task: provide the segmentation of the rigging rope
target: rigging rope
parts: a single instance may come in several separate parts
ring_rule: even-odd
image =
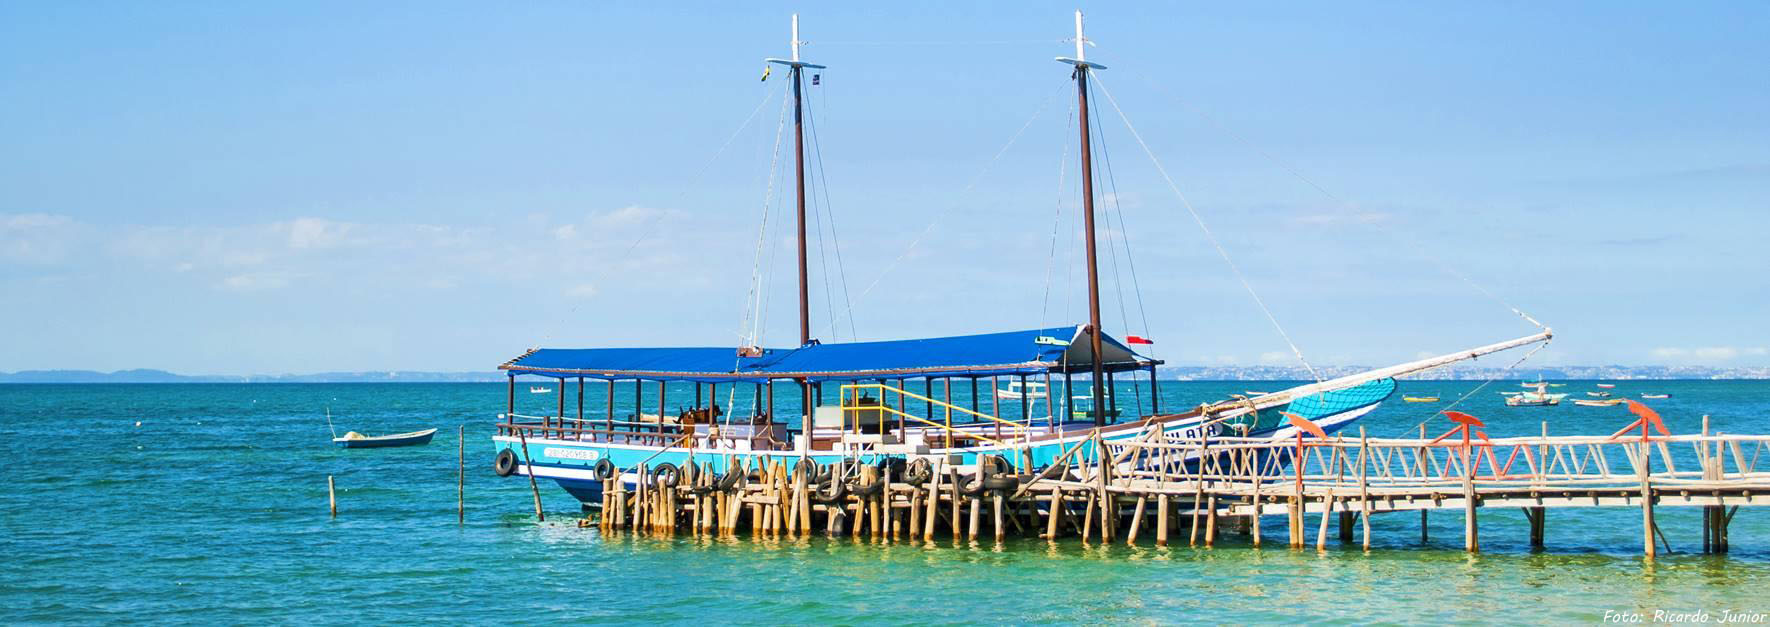
[[[1190,111],[1209,122],[1247,148],[1304,183],[1343,208],[1352,209],[1353,205],[1325,188],[1290,165],[1249,141],[1219,120],[1145,77],[1139,76],[1144,82],[1179,102]],[[1412,238],[1404,237],[1375,221],[1359,220],[1381,231],[1386,235],[1409,246],[1419,256],[1437,266],[1440,270],[1461,281],[1498,303],[1537,328],[1546,328],[1541,322],[1443,262],[1440,258],[1432,255]]]
[[[1438,411],[1434,413],[1407,430],[1404,435],[1418,429],[1446,412],[1450,411],[1494,382],[1502,378],[1504,374],[1508,373],[1526,361],[1535,354],[1549,345],[1550,341],[1544,341],[1499,372],[1500,374],[1483,381],[1472,390]]]
[[[1206,120],[1239,143],[1318,192],[1343,209],[1352,210],[1354,205],[1303,174],[1298,170],[1245,138],[1218,119],[1146,77],[1138,75],[1149,86],[1169,96],[1193,113]],[[1431,254],[1413,238],[1404,237],[1379,222],[1368,220],[1357,220],[1374,228],[1390,238],[1406,245],[1419,257],[1489,298],[1538,329],[1548,329],[1540,321],[1450,266],[1440,258]],[[1505,368],[1498,374],[1483,381],[1475,389],[1459,398],[1448,406],[1434,413],[1413,427],[1416,429],[1455,407],[1516,368],[1550,343],[1545,341]]]
[[[1047,328],[1049,301],[1053,269],[1056,264],[1057,245],[1062,221],[1065,193],[1064,187],[1067,171],[1069,142],[1065,138],[1060,153],[1059,175],[1057,179],[1057,199],[1045,276],[1044,292],[1041,302],[1040,329]],[[1066,129],[1074,127],[1076,105],[1071,104]],[[1066,138],[1070,135],[1065,133]]]
[[[1099,122],[1098,109],[1091,111],[1094,117],[1094,123],[1090,128],[1101,129],[1093,132],[1099,140],[1101,164],[1106,173],[1110,199],[1105,205],[1109,210],[1101,212],[1106,219],[1106,228],[1109,257],[1112,268],[1114,290],[1121,318],[1121,326],[1128,334],[1131,329],[1128,319],[1128,308],[1125,304],[1122,281],[1119,264],[1119,247],[1123,245],[1125,257],[1130,258],[1129,234],[1122,227],[1122,208],[1119,202],[1116,180],[1111,166],[1110,152],[1106,145],[1104,128]],[[1138,414],[1142,413],[1141,385],[1136,384],[1137,373],[1132,372],[1132,388]],[[1121,227],[1115,231],[1112,225],[1112,216],[1115,212],[1119,215]],[[1147,322],[1145,318],[1144,336],[1148,335]]]
[[[695,173],[683,187],[675,200],[682,200],[694,186],[726,150],[749,126],[759,113],[774,96],[774,89],[766,90],[763,98],[738,127],[720,146],[715,152]],[[630,244],[620,258],[629,258],[634,250],[649,237],[652,228],[662,219],[664,212],[655,212],[646,223],[641,226],[640,232]],[[545,345],[551,338],[553,329],[564,327],[566,322],[577,310],[582,303],[575,302],[562,316],[559,321],[543,334],[541,344]]]
[[[821,142],[818,137],[817,126],[814,118],[808,116],[808,125],[811,131],[813,152],[815,156],[817,188],[823,197],[822,207],[825,214],[825,220],[830,230],[831,243],[835,254],[839,282],[844,300],[850,332],[850,341],[859,340],[852,314],[852,306],[839,239],[829,197],[829,187],[827,183],[827,173],[822,159]],[[839,320],[832,312],[832,335],[839,327]],[[827,99],[820,98],[817,102],[827,110]]]
[[[766,282],[762,261],[767,239],[769,219],[772,213],[775,185],[777,177],[781,139],[783,135],[787,109],[787,100],[783,97],[771,163],[768,173],[762,216],[758,230],[750,290],[745,299],[745,312],[738,335],[743,346],[759,346],[762,321],[766,314],[766,299],[761,298]],[[770,254],[769,273],[772,274],[772,254]]]
[[[854,300],[862,300],[888,276],[919,244],[933,229],[945,215],[959,205],[955,203],[946,206],[934,217],[912,241]],[[1042,113],[1056,92],[1046,97],[1028,120],[967,184],[957,195],[961,197],[970,192],[990,169],[1015,143]],[[850,315],[852,311],[851,306],[843,315]]]
[[[1314,366],[1308,362],[1299,348],[1275,317],[1187,198],[1182,192],[1151,149],[1119,106],[1104,83],[1096,74],[1094,82],[1117,112],[1129,131],[1152,161],[1172,192],[1176,195],[1216,250],[1226,263],[1266,317],[1290,348],[1296,357],[1310,373],[1317,383],[1324,380]]]

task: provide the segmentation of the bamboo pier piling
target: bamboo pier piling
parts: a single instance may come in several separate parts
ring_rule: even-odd
[[[1770,435],[1702,434],[1486,438],[1384,439],[1363,433],[1307,442],[1234,437],[1186,438],[1163,434],[1111,441],[1091,434],[1045,467],[1019,472],[976,461],[941,457],[918,458],[921,472],[905,473],[903,464],[852,464],[819,467],[790,456],[730,456],[728,472],[720,476],[711,462],[672,474],[663,465],[629,468],[602,482],[602,497],[587,510],[601,510],[601,529],[730,537],[743,531],[760,538],[804,538],[822,525],[826,534],[856,542],[978,542],[981,537],[1001,543],[1025,536],[1135,545],[1152,533],[1157,547],[1168,545],[1176,528],[1187,525],[1188,544],[1204,551],[1220,547],[1225,525],[1261,546],[1263,517],[1285,513],[1290,547],[1371,549],[1373,516],[1420,511],[1421,541],[1427,541],[1430,510],[1462,510],[1465,551],[1481,552],[1480,515],[1485,508],[1516,508],[1524,513],[1531,550],[1544,548],[1548,511],[1559,508],[1639,508],[1643,556],[1651,558],[1673,549],[1675,539],[1660,528],[1659,507],[1697,507],[1703,513],[1689,549],[1722,554],[1729,549],[1729,525],[1739,510],[1770,503]],[[329,502],[335,513],[334,481],[328,477]],[[538,492],[534,493],[538,521],[542,514]],[[1336,543],[1327,531],[1338,520]]]

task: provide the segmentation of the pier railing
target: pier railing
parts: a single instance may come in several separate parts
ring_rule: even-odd
[[[900,424],[911,422],[940,430],[949,448],[953,446],[954,440],[975,439],[998,445],[1027,441],[1032,434],[1027,422],[1008,420],[938,399],[908,391],[891,385],[873,383],[869,384],[848,384],[841,386],[839,403],[845,417],[854,416],[857,424],[850,425],[857,433],[860,429],[858,422],[861,412],[874,412],[882,420],[887,415],[898,418]],[[977,431],[955,428],[953,421],[954,413],[975,418],[969,422],[994,427],[993,437]],[[904,410],[910,400],[920,401],[932,413],[927,419]],[[869,391],[876,393],[875,404],[866,404],[861,401]],[[887,395],[895,395],[899,405],[894,407]],[[940,421],[933,420],[935,412],[944,415]],[[1011,430],[1006,435],[1002,431],[1004,426]]]

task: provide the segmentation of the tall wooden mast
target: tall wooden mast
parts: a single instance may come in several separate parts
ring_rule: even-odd
[[[825,66],[801,62],[799,50],[798,15],[792,15],[791,36],[791,59],[767,58],[766,62],[788,66],[794,101],[793,117],[795,142],[796,194],[796,233],[799,325],[801,345],[810,344],[807,256],[806,225],[805,162],[803,126],[802,70],[806,68],[821,69]]]
[[[1088,72],[1106,67],[1085,60],[1085,48],[1088,43],[1083,34],[1083,13],[1078,10],[1075,14],[1075,58],[1057,57],[1058,61],[1074,66],[1074,76],[1077,86],[1080,138],[1080,160],[1090,323],[1089,332],[1092,378],[1092,406],[1096,425],[1104,425],[1107,409],[1105,402],[1104,368],[1102,362],[1102,339],[1095,223],[1091,155],[1088,89]]]
[[[791,24],[791,59],[768,58],[767,62],[788,66],[794,101],[793,119],[795,140],[796,196],[796,233],[799,324],[801,347],[811,343],[809,312],[806,224],[805,162],[803,127],[802,72],[804,68],[821,69],[825,66],[801,62],[799,50],[798,14],[793,14]],[[814,397],[812,387],[801,379],[801,405],[807,426],[811,417]]]

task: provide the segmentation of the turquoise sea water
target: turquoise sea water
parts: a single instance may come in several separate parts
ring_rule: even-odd
[[[1461,551],[1461,516],[1434,512],[1429,543],[1421,544],[1417,514],[1375,516],[1372,552],[1331,540],[1329,552],[1252,547],[1232,533],[1215,549],[1083,545],[1079,540],[920,546],[820,539],[770,542],[610,537],[574,525],[579,505],[554,486],[541,485],[549,519],[535,522],[526,481],[491,474],[491,423],[506,401],[502,384],[202,384],[194,385],[0,385],[0,434],[9,478],[0,494],[0,622],[413,622],[433,618],[480,623],[602,622],[839,623],[1597,621],[1607,611],[1705,611],[1718,620],[1724,611],[1770,612],[1770,512],[1742,509],[1733,523],[1733,553],[1724,557],[1700,556],[1699,512],[1661,507],[1658,518],[1676,553],[1649,563],[1640,558],[1640,510],[1550,510],[1546,552],[1530,553],[1524,515],[1516,510],[1482,510],[1482,554]],[[1718,431],[1770,433],[1770,382],[1622,382],[1617,393],[1669,392],[1674,398],[1655,402],[1674,432],[1695,432],[1707,413]],[[1507,382],[1490,387],[1460,407],[1485,419],[1493,436],[1534,434],[1549,420],[1551,434],[1610,433],[1629,420],[1614,408],[1504,408],[1496,391],[1518,389]],[[323,412],[329,405],[339,428],[380,434],[436,426],[443,430],[427,447],[347,451],[331,446]],[[1276,390],[1276,383],[1164,382],[1164,405],[1177,408],[1249,389]],[[1361,422],[1373,436],[1404,435],[1441,405],[1406,405],[1397,398]],[[456,428],[467,428],[467,522],[456,524]],[[1439,393],[1449,400],[1475,383],[1403,382],[1403,393]],[[547,412],[558,401],[522,388],[516,398],[523,413]],[[326,515],[326,475],[337,477],[340,515]],[[588,414],[604,407],[599,385],[590,386]],[[1270,517],[1264,534],[1283,538],[1283,518]],[[1590,382],[1574,382],[1562,390],[1582,394]],[[673,388],[672,407],[693,394]],[[631,404],[631,389],[616,394],[621,408]]]

